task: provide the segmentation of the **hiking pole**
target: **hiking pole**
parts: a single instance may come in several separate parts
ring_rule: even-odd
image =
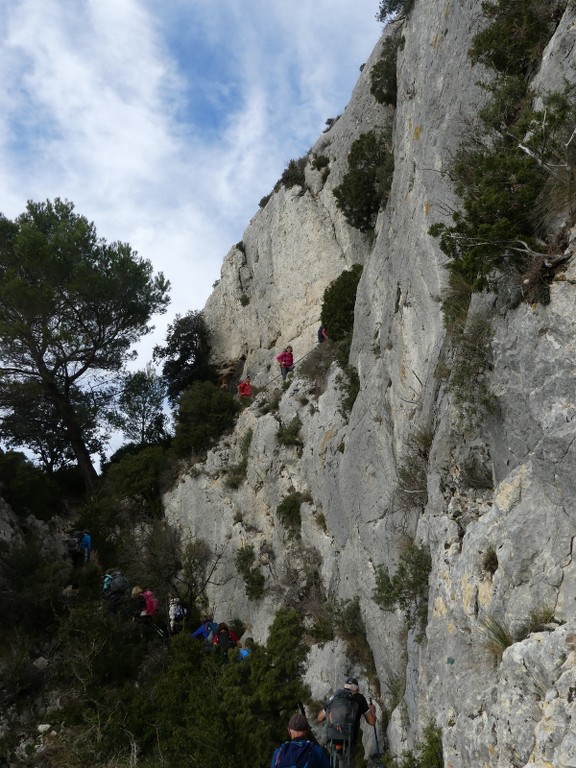
[[[379,755],[380,753],[379,745],[378,740],[376,727],[376,723],[375,722],[373,726],[374,730],[374,735],[376,746],[376,754]],[[370,696],[369,701],[370,705],[372,705],[374,700]]]

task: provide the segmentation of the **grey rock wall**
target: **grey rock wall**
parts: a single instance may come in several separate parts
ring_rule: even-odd
[[[491,387],[498,407],[481,430],[467,431],[438,368],[451,357],[439,306],[445,280],[444,257],[427,229],[458,204],[449,177],[450,160],[485,96],[475,83],[483,73],[470,67],[466,50],[482,22],[480,0],[417,2],[409,20],[387,30],[405,38],[399,59],[399,104],[394,114],[375,104],[369,92],[369,69],[379,56],[381,41],[362,73],[347,110],[312,148],[306,170],[307,188],[280,189],[248,225],[240,248],[234,246],[224,261],[221,280],[205,307],[217,363],[231,363],[245,356],[245,366],[263,389],[252,405],[243,411],[235,428],[203,462],[192,464],[165,499],[166,516],[222,554],[207,594],[217,619],[241,616],[256,641],[263,642],[278,605],[299,605],[309,624],[319,610],[318,602],[358,598],[378,681],[377,704],[389,712],[387,735],[393,755],[415,745],[430,719],[441,728],[446,767],[576,766],[575,714],[576,572],[572,554],[576,523],[576,319],[575,233],[567,252],[567,267],[552,284],[550,304],[503,309],[488,296],[475,299],[473,309],[490,315],[493,330]],[[298,366],[286,392],[279,391],[273,357],[289,342],[299,357],[313,351],[323,290],[336,276],[356,262],[365,265],[358,291],[351,361],[360,373],[360,392],[350,414],[344,413],[345,377],[334,363],[320,387]],[[373,242],[350,229],[335,206],[332,190],[342,178],[350,145],[366,129],[392,120],[394,132],[395,172],[389,203],[379,219]],[[401,612],[383,612],[372,599],[378,567],[394,574],[408,536],[431,552],[428,622],[422,637],[406,629]],[[350,673],[357,673],[366,691],[371,683],[364,670],[349,660],[341,640],[310,648],[307,676],[314,698],[322,699]],[[574,56],[576,9],[568,9],[547,49],[535,85],[535,96],[558,86]],[[263,600],[249,600],[233,560],[239,547],[253,545],[267,588]],[[303,493],[301,535],[294,537],[278,520],[277,505],[292,491]],[[424,478],[411,501],[402,476],[427,434]],[[225,471],[240,460],[241,443],[248,430],[252,432],[246,479],[236,490],[228,485]],[[301,445],[281,446],[276,432],[299,416]],[[330,174],[324,182],[310,163],[320,153],[330,157]],[[319,573],[322,592],[310,601],[306,585]],[[375,750],[374,733],[365,729],[366,754]],[[277,388],[279,410],[263,413]]]

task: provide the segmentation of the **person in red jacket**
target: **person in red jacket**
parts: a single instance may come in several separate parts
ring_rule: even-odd
[[[294,365],[294,361],[293,354],[291,346],[287,346],[276,358],[280,365],[281,373],[283,381],[285,381],[288,373],[293,371]]]
[[[222,658],[226,661],[228,658],[228,652],[230,648],[238,645],[238,637],[231,631],[226,623],[220,623],[214,635],[213,642],[214,651],[221,654]]]
[[[252,395],[252,388],[250,376],[247,376],[245,380],[240,381],[237,387],[238,396],[241,398],[246,398],[250,399]]]

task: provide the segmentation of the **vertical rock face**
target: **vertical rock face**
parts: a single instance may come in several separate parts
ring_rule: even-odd
[[[576,766],[576,619],[576,568],[572,557],[576,523],[576,298],[575,235],[567,251],[567,268],[552,282],[550,304],[497,310],[493,320],[491,388],[498,407],[480,431],[466,433],[440,371],[449,351],[439,304],[446,277],[443,255],[427,229],[458,204],[449,176],[451,159],[485,96],[467,56],[471,39],[483,24],[481,0],[416,2],[410,18],[389,27],[363,71],[348,108],[311,150],[305,170],[306,186],[280,187],[249,224],[242,241],[224,260],[221,280],[205,308],[217,363],[242,359],[262,390],[252,405],[241,412],[235,431],[189,471],[166,497],[166,515],[222,554],[207,594],[218,618],[241,617],[261,642],[279,605],[297,606],[308,629],[328,605],[357,598],[375,668],[370,670],[347,658],[345,642],[338,640],[311,646],[307,676],[314,698],[322,698],[351,671],[380,688],[376,699],[390,714],[387,733],[394,755],[417,742],[430,719],[441,728],[445,766]],[[342,180],[351,143],[368,129],[384,127],[393,122],[394,174],[390,197],[371,240],[349,227],[336,206],[332,190]],[[350,413],[346,410],[347,378],[335,362],[323,375],[315,336],[324,289],[355,262],[365,265],[357,296],[351,361],[359,373],[360,390]],[[402,612],[383,611],[373,599],[379,567],[394,574],[410,539],[431,554],[426,627],[407,630]],[[534,86],[541,95],[576,74],[567,64],[576,60],[576,9],[568,8],[546,50]],[[398,104],[395,112],[378,105],[370,94],[370,71],[388,34],[402,35],[398,66]],[[299,358],[308,353],[274,406],[273,357],[289,342]],[[255,566],[265,577],[265,595],[251,600],[235,564],[236,552],[247,545],[254,548]],[[291,529],[277,507],[294,493],[300,493],[300,521]],[[299,418],[298,437],[282,442],[277,432]],[[231,484],[230,469],[247,458],[245,479]],[[311,166],[316,156],[329,157],[329,177]],[[492,308],[492,296],[477,297],[473,309]],[[373,734],[365,733],[365,752],[374,752]]]

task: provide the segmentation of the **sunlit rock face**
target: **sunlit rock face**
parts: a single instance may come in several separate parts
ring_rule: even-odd
[[[250,222],[242,240],[225,258],[221,278],[204,310],[212,335],[214,362],[248,371],[262,390],[206,460],[191,464],[165,499],[167,517],[210,544],[219,557],[207,594],[217,619],[243,618],[255,640],[263,642],[275,613],[281,605],[296,606],[303,612],[303,630],[317,621],[322,605],[357,599],[375,666],[371,675],[350,657],[341,639],[311,645],[306,676],[314,698],[322,699],[351,672],[389,713],[387,736],[394,755],[416,745],[430,719],[440,726],[446,767],[575,766],[576,570],[574,560],[576,478],[576,233],[572,233],[564,267],[550,284],[550,304],[506,306],[488,294],[475,296],[470,312],[492,319],[490,386],[496,407],[480,428],[466,430],[444,374],[451,355],[440,306],[446,281],[445,258],[427,230],[459,204],[449,174],[452,157],[486,96],[476,83],[483,75],[466,57],[471,39],[483,24],[481,0],[416,2],[410,17],[384,33],[403,35],[398,64],[398,104],[395,111],[377,104],[370,93],[370,69],[380,56],[382,39],[362,72],[348,108],[312,148],[305,169],[305,187],[280,188]],[[366,130],[393,126],[394,174],[388,205],[380,214],[373,239],[350,228],[337,208],[332,191],[344,176],[351,144]],[[335,362],[322,377],[304,365],[316,356],[316,334],[324,290],[334,278],[357,262],[365,265],[357,295],[351,363],[358,371],[360,390],[350,413],[346,409],[347,379]],[[402,611],[384,612],[373,599],[379,567],[396,571],[409,537],[431,554],[427,625],[407,630]],[[575,76],[576,10],[568,8],[547,48],[534,83],[536,97]],[[254,565],[265,577],[264,597],[250,600],[234,559],[244,546],[254,547]],[[282,393],[274,357],[290,342],[300,363]],[[300,520],[294,529],[283,523],[277,507],[293,493],[301,493]],[[297,418],[302,422],[296,442],[283,445],[277,433]],[[247,456],[245,478],[233,488],[228,473]],[[328,177],[312,167],[315,156],[329,157]],[[375,753],[374,730],[365,728],[365,754]],[[385,743],[381,716],[378,745]],[[276,390],[280,404],[270,406]]]

